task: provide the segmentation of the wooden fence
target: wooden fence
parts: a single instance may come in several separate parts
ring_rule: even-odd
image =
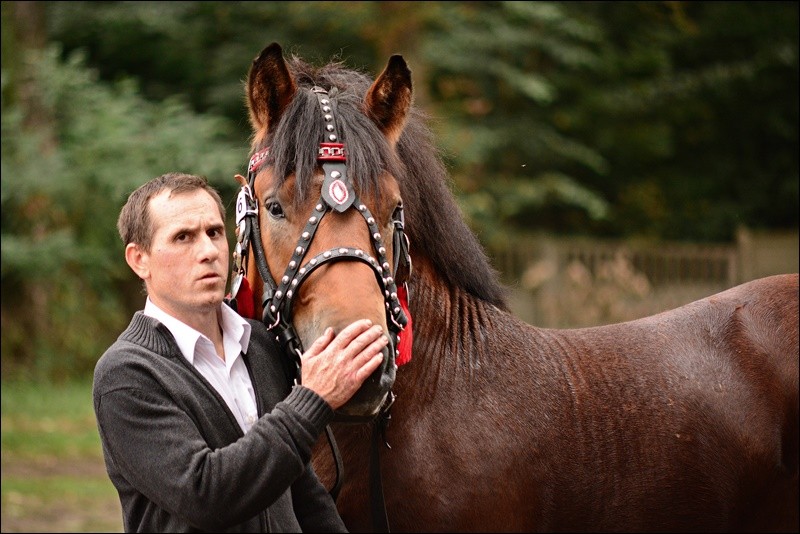
[[[798,232],[762,234],[741,228],[734,243],[724,244],[703,244],[672,242],[617,241],[580,238],[563,238],[541,235],[517,241],[512,246],[488,250],[495,264],[512,290],[510,300],[513,311],[524,320],[542,327],[569,327],[590,326],[634,319],[676,307],[758,277],[787,272],[798,272]]]

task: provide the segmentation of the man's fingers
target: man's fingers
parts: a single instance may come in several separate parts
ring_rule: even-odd
[[[383,349],[388,343],[388,339],[385,335],[381,335],[380,337],[371,343],[353,359],[356,366],[355,378],[360,384],[375,371],[383,363]]]
[[[371,358],[376,355],[382,356],[382,351],[384,347],[388,344],[388,337],[384,335],[380,335],[378,338],[373,341],[362,350],[358,357],[358,360],[365,361]]]
[[[328,327],[321,336],[316,339],[303,355],[303,359],[304,358],[317,355],[323,351],[330,343],[333,338],[333,329],[330,327]]]
[[[359,384],[368,378],[381,364],[383,360],[383,356],[381,352],[376,353],[366,363],[366,364],[357,370],[355,376]]]
[[[301,358],[303,360],[316,356],[327,350],[336,354],[348,348],[356,349],[356,353],[361,351],[363,347],[376,337],[383,330],[376,326],[374,331],[368,330],[372,325],[372,321],[368,319],[364,319],[355,321],[346,327],[338,334],[334,336],[332,327],[328,327],[322,335],[315,340],[312,344],[304,353]],[[358,338],[362,335],[362,339]]]
[[[362,319],[352,323],[339,332],[331,343],[333,349],[338,350],[345,348],[356,338],[372,326],[372,321],[368,319]]]

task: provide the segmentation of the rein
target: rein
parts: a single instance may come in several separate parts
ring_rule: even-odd
[[[324,173],[321,195],[299,238],[291,258],[280,280],[274,280],[268,267],[259,225],[258,202],[253,193],[256,176],[269,156],[269,147],[254,153],[249,160],[247,182],[240,188],[236,204],[236,226],[237,242],[233,257],[235,274],[232,280],[229,302],[235,308],[237,295],[246,279],[247,256],[252,245],[256,266],[263,282],[262,304],[263,310],[261,319],[276,336],[286,354],[294,364],[294,383],[299,385],[302,344],[292,323],[293,298],[309,275],[324,264],[339,261],[359,261],[371,267],[384,296],[389,334],[389,350],[395,353],[395,365],[405,364],[410,356],[411,328],[407,305],[408,292],[407,281],[411,271],[408,237],[405,233],[402,203],[392,215],[394,263],[390,265],[386,257],[386,247],[374,217],[356,193],[347,175],[345,146],[340,141],[328,92],[316,86],[310,90],[316,95],[324,120],[324,142],[320,143],[317,159]],[[352,208],[362,215],[369,230],[374,253],[350,247],[331,248],[305,261],[307,252],[323,217],[332,212],[342,213]],[[336,415],[334,422],[373,422],[370,469],[371,475],[373,520],[376,530],[389,532],[380,474],[378,441],[382,437],[386,447],[385,431],[391,417],[389,411],[395,399],[394,393],[390,391],[377,416],[368,417]],[[335,460],[336,481],[330,492],[335,501],[342,484],[342,463],[332,430],[327,425],[326,434]],[[409,355],[400,363],[400,332],[408,329],[405,350]],[[397,275],[402,277],[401,286],[397,285]]]

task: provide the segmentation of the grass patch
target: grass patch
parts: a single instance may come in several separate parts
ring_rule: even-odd
[[[58,501],[62,501],[66,497],[73,500],[93,499],[107,496],[110,482],[97,479],[89,479],[82,477],[61,475],[41,478],[16,478],[4,483],[4,490],[13,496],[21,496],[25,498],[32,498],[40,500],[43,504],[52,504]]]
[[[91,382],[87,381],[59,385],[4,381],[2,389],[2,532],[122,532],[121,512],[117,494],[106,473],[92,405]]]
[[[2,452],[26,458],[49,456],[65,458],[89,456],[102,459],[102,452],[93,412],[90,382],[71,383],[62,385],[10,382],[3,382],[2,387]]]

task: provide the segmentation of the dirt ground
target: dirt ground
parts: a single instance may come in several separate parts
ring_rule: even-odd
[[[119,502],[113,488],[98,498],[95,491],[84,494],[68,490],[58,491],[61,486],[72,488],[79,487],[82,480],[91,480],[94,488],[100,483],[110,485],[102,460],[90,459],[80,459],[64,462],[49,461],[45,459],[26,460],[17,458],[10,460],[4,455],[2,463],[2,480],[15,479],[52,485],[54,496],[45,498],[35,497],[22,492],[4,490],[1,513],[0,530],[4,533],[39,532],[123,532]]]

